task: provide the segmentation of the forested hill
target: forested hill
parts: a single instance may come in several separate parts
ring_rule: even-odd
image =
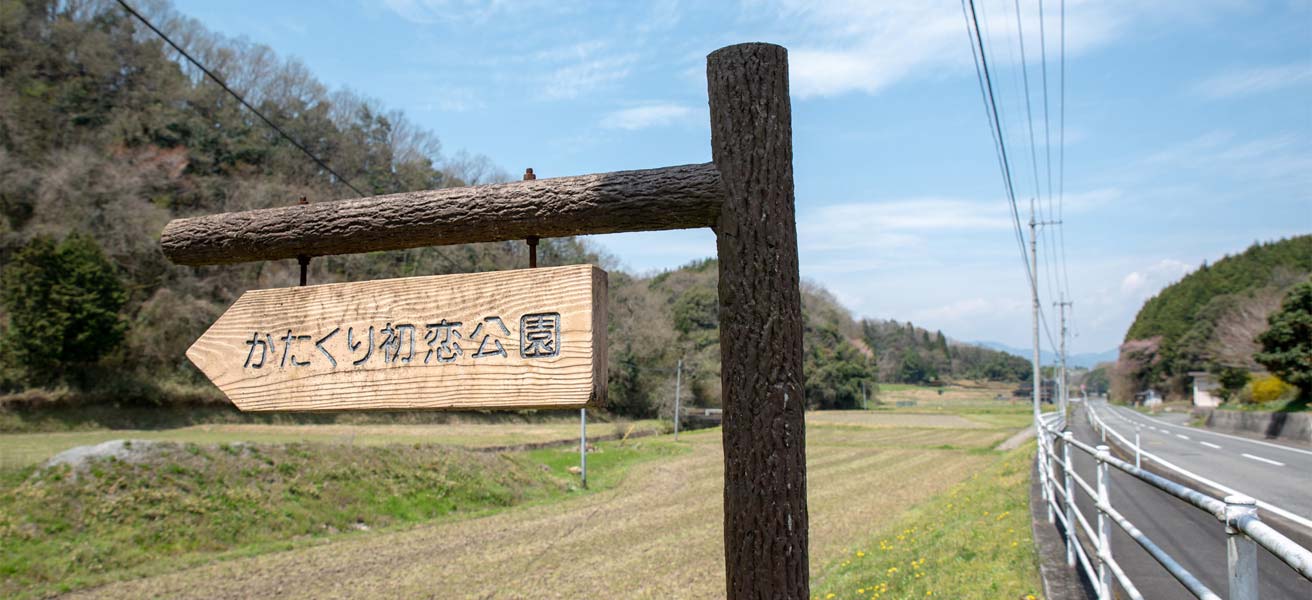
[[[1127,332],[1118,368],[1126,392],[1154,386],[1179,395],[1184,393],[1189,370],[1232,368],[1255,370],[1259,368],[1252,355],[1259,349],[1253,338],[1267,328],[1267,315],[1280,306],[1281,299],[1296,284],[1307,279],[1312,270],[1312,234],[1271,242],[1254,244],[1243,252],[1202,266],[1147,300]]]
[[[185,349],[245,290],[293,285],[297,272],[295,260],[199,269],[169,264],[158,249],[158,234],[170,218],[348,198],[357,194],[317,165],[109,1],[19,0],[0,5],[0,392],[60,388],[120,403],[215,399],[216,393],[184,359]],[[352,185],[368,195],[506,180],[506,174],[485,157],[445,152],[437,136],[367,98],[346,90],[329,90],[299,62],[278,57],[269,48],[219,36],[161,3],[141,3],[145,14]],[[542,240],[540,264],[597,263],[610,270],[610,398],[615,411],[646,417],[668,409],[677,361],[685,359],[684,388],[694,405],[719,403],[718,324],[714,260],[649,277],[630,276],[578,239]],[[823,289],[805,289],[807,400],[814,407],[854,406],[862,387],[880,379],[924,381],[958,375],[1011,377],[1009,370],[966,368],[990,355],[911,327],[857,322]],[[526,267],[527,257],[523,243],[493,243],[316,258],[309,269],[310,282],[323,283]]]

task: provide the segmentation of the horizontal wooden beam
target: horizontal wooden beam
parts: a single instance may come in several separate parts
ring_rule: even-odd
[[[608,233],[709,227],[715,224],[725,197],[719,172],[713,163],[403,193],[358,199],[306,204],[172,220],[164,229],[160,241],[164,254],[176,264],[198,266],[401,249],[428,246]]]

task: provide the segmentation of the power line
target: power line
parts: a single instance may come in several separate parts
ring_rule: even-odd
[[[1048,79],[1046,51],[1046,23],[1043,6],[1043,0],[1038,0],[1038,7],[1040,42],[1041,71],[1043,95],[1043,124],[1045,144],[1045,158],[1046,186],[1048,209],[1050,215],[1055,215],[1057,230],[1053,236],[1060,240],[1064,240],[1064,223],[1059,206],[1057,211],[1053,211],[1053,187],[1050,124],[1049,84]],[[1063,299],[1069,295],[1068,276],[1064,256],[1064,247],[1062,253],[1057,258],[1057,286]]]
[[[990,133],[993,138],[1006,193],[1011,212],[1015,237],[1030,287],[1036,286],[1035,275],[1030,267],[1027,253],[1025,249],[1010,164],[1006,150],[1005,139],[997,109],[997,105],[975,5],[974,0],[961,0],[963,13],[972,42],[972,54],[976,59],[976,68],[987,117],[990,123]],[[967,12],[967,1],[969,1],[969,9]]]
[[[1065,0],[1060,0],[1060,57],[1059,126],[1058,189],[1058,212],[1060,220],[1064,212],[1064,139],[1066,76],[1066,42]],[[1067,263],[1064,236],[1064,227],[1059,232],[1062,264],[1064,270]],[[1066,287],[1065,292],[1069,298],[1071,294],[1069,286],[1069,274],[1065,273]]]
[[[360,196],[366,195],[310,151],[248,102],[239,94],[228,86],[223,80],[198,61],[144,17],[127,4],[125,0],[117,0],[118,4],[133,17],[139,20],[228,93],[258,117],[266,124],[307,156],[320,167],[329,173],[339,181]]]
[[[1025,248],[1010,163],[1006,150],[1005,137],[998,111],[997,104],[974,0],[961,0],[963,15],[966,21],[968,34],[972,43],[972,54],[976,61],[976,71],[986,111],[991,126],[990,132],[996,144],[995,150],[997,154],[1009,205],[1012,215],[1013,229],[1032,293],[1037,294],[1037,274],[1031,267],[1028,253]],[[1051,347],[1056,348],[1045,314],[1040,303],[1037,311],[1041,325]],[[1037,165],[1035,171],[1035,181],[1037,187]]]
[[[1043,194],[1039,178],[1036,144],[1032,111],[1031,94],[1028,76],[1028,64],[1025,46],[1022,19],[1019,0],[1014,0],[1015,13],[1020,54],[1020,67],[1023,84],[1023,91],[1030,150],[1031,170],[1033,175],[1034,197],[1041,199]],[[1042,253],[1044,269],[1047,276],[1045,281],[1050,297],[1055,296],[1052,283],[1056,276],[1056,267],[1048,252]],[[1051,223],[1056,221],[1049,205],[1048,215],[1043,215],[1043,203],[1040,199],[1039,204],[1040,221]],[[1053,248],[1052,235],[1046,228],[1041,233],[1041,237],[1049,248]]]

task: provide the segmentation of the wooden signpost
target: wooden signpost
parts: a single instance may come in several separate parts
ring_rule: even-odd
[[[460,275],[435,276],[250,291],[244,294],[189,350],[186,356],[243,411],[277,411],[578,408],[602,403],[606,389],[606,273],[594,267],[583,265]]]
[[[211,265],[317,256],[441,245],[604,233],[709,227],[717,233],[723,404],[724,490],[724,537],[727,598],[807,598],[809,594],[805,432],[803,414],[802,327],[795,215],[787,51],[778,45],[754,43],[725,47],[707,56],[707,75],[713,163],[409,193],[174,220],[160,236],[163,253],[179,265]],[[243,410],[314,410],[576,406],[603,400],[605,389],[605,279],[599,270],[579,268],[550,275],[518,272],[424,278],[250,292],[187,353]],[[550,326],[542,315],[559,313],[559,355],[511,358]],[[461,323],[461,353],[449,362],[431,363],[445,351],[443,321]],[[472,356],[490,350],[484,339],[499,342],[507,356]],[[374,330],[373,355],[360,361],[370,326]]]

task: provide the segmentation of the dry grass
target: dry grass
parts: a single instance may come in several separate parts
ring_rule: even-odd
[[[715,598],[723,596],[722,519],[722,460],[719,431],[688,433],[682,439],[692,452],[676,458],[641,464],[616,489],[555,504],[534,506],[482,518],[342,539],[330,544],[269,555],[235,559],[167,575],[117,584],[88,592],[88,596],[117,598],[164,597],[242,598],[247,597],[376,597],[563,598],[617,596],[644,598]],[[816,574],[915,504],[944,492],[1000,458],[986,449],[1009,432],[1003,429],[891,428],[883,425],[828,426],[821,418],[808,426],[808,485],[811,521],[811,565]]]
[[[222,424],[204,425],[158,430],[107,430],[43,433],[20,433],[0,434],[0,468],[20,467],[42,462],[61,451],[78,446],[91,445],[114,439],[138,439],[207,445],[240,442],[265,443],[271,444],[301,442],[374,446],[393,444],[439,444],[478,448],[495,447],[578,439],[578,421],[561,420],[541,423],[488,423],[320,425]],[[658,420],[632,422],[589,424],[590,435],[624,434],[632,426],[635,432],[661,431],[664,425]]]
[[[988,426],[954,414],[946,414],[894,412],[855,411],[848,410],[844,411],[815,411],[808,414],[808,422],[827,425],[852,425],[868,427],[903,427],[969,429]]]

